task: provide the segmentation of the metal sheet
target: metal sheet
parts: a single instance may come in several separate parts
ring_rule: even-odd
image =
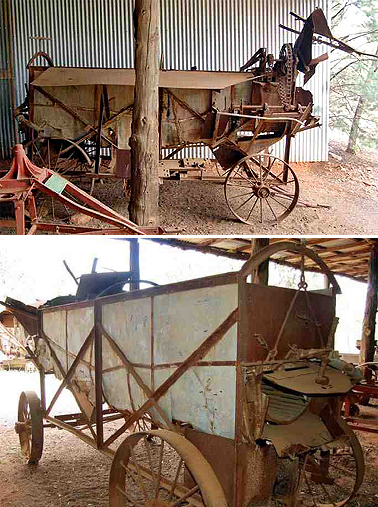
[[[66,325],[67,311],[58,311],[60,312],[48,313],[44,314],[43,323],[43,331],[52,342],[52,346],[65,372],[68,370],[67,363],[67,342]],[[54,347],[54,343],[58,345],[58,347]],[[51,365],[53,364],[51,361]]]
[[[180,362],[186,359],[216,328],[237,306],[237,284],[204,288],[177,293],[159,295],[154,298],[154,361],[156,365],[161,364]],[[236,326],[234,326],[208,354],[204,360],[208,361],[236,361]]]
[[[195,428],[204,432],[228,438],[234,438],[235,430],[236,367],[192,367],[172,386],[160,405],[166,408],[171,407],[172,418],[189,423]],[[156,388],[173,373],[173,369],[154,371]]]
[[[328,430],[326,426],[318,416],[309,412],[307,412],[291,424],[281,425],[273,425],[265,424],[262,437],[272,441],[279,456],[293,455],[298,452],[301,447],[303,451],[310,448],[325,445],[335,439]]]
[[[206,460],[210,463],[212,468],[221,484],[223,490],[226,496],[229,506],[233,506],[233,498],[234,476],[230,471],[234,470],[235,464],[235,444],[233,440],[200,432],[189,428],[185,428],[185,437],[199,449]]]
[[[268,353],[267,349],[272,350],[280,331],[281,326],[284,321],[296,291],[292,289],[276,287],[267,287],[244,283],[239,292],[239,308],[240,312],[239,335],[239,343],[238,360],[248,362],[261,361],[265,360]],[[317,331],[317,327],[313,322],[314,315],[320,326],[319,330],[326,343],[332,325],[335,309],[335,298],[310,292],[308,295],[313,314],[309,310],[304,292],[301,292],[295,302],[284,329],[278,348],[276,359],[284,359],[293,343],[300,349],[323,348]]]
[[[111,85],[135,85],[135,73],[134,69],[105,69],[61,68],[55,67],[48,69],[35,79],[32,84],[40,86],[53,86],[57,87],[70,85],[79,86],[100,84]],[[200,89],[222,89],[237,83],[243,82],[248,80],[249,76],[245,73],[231,72],[180,71],[165,71],[160,71],[159,86],[167,88]]]
[[[129,374],[129,382],[127,378],[128,376],[126,369],[114,370],[116,371],[106,372],[103,375],[103,384],[104,394],[107,402],[118,409],[132,411],[136,410],[148,399],[140,387],[136,383],[132,376]],[[150,386],[150,370],[148,369],[137,368],[136,370],[138,374],[142,379],[146,385]]]
[[[71,310],[67,312],[67,349],[72,355],[76,356],[92,329],[94,324],[94,310],[92,304],[90,307]],[[91,374],[89,368],[83,363],[81,361],[75,371],[74,378],[77,380],[82,380],[92,384]],[[89,363],[91,356],[91,349],[89,349],[83,358]],[[74,358],[69,356],[68,359],[68,368],[72,365]],[[92,364],[94,364],[94,360],[92,358]]]
[[[151,365],[151,302],[150,298],[145,298],[122,302],[103,305],[102,312],[103,326],[107,332],[125,354],[129,361],[135,363]]]

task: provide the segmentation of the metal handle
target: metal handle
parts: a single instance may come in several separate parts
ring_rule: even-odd
[[[248,260],[243,266],[239,273],[242,280],[244,280],[264,261],[274,254],[280,251],[288,251],[304,255],[312,259],[319,266],[321,270],[327,277],[332,287],[335,294],[341,294],[341,289],[334,275],[322,259],[312,250],[302,245],[288,241],[285,241],[279,242],[267,246],[258,251],[251,257]]]

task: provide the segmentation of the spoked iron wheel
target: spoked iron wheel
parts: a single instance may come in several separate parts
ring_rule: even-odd
[[[83,148],[73,141],[64,138],[56,137],[52,138],[38,138],[33,141],[31,145],[31,159],[32,163],[40,167],[45,167],[54,171],[62,175],[78,175],[83,172],[89,172],[92,166],[92,162],[88,155]]]
[[[252,225],[258,222],[268,224],[276,224],[286,218],[293,210],[298,200],[299,192],[299,184],[295,174],[288,164],[275,156],[264,154],[248,156],[239,161],[230,171],[225,181],[224,189],[226,201],[231,212],[242,222]]]
[[[364,475],[364,463],[363,452],[357,438],[353,432],[344,421],[339,421],[345,432],[345,438],[340,440],[338,446],[332,445],[324,447],[313,454],[308,454],[304,457],[302,462],[303,466],[302,471],[298,506],[314,507],[340,507],[345,505],[357,492],[363,481]]]
[[[189,505],[197,507],[227,507],[227,503],[220,485],[211,467],[197,448],[182,436],[173,432],[165,430],[157,430],[148,432],[135,433],[127,437],[118,449],[112,464],[110,475],[109,503],[110,507],[138,506],[151,507],[175,507]]]
[[[19,436],[21,450],[22,454],[26,456],[29,464],[36,464],[42,456],[43,446],[43,414],[40,400],[34,391],[21,392],[18,408],[18,421],[15,425],[15,429]]]

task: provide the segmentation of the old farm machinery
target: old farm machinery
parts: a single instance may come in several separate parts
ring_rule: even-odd
[[[42,458],[44,426],[52,425],[69,431],[113,460],[110,474],[109,495],[111,507],[129,506],[170,507],[184,505],[203,507],[232,507],[272,505],[329,507],[346,505],[357,492],[364,477],[364,461],[360,443],[340,415],[342,400],[360,378],[358,370],[339,359],[333,348],[335,325],[335,297],[340,290],[335,278],[321,259],[311,249],[289,242],[281,242],[262,249],[245,263],[240,272],[225,274],[36,310],[12,301],[5,303],[33,336],[35,345],[30,354],[40,371],[41,399],[33,392],[21,393],[17,426],[22,451],[31,464]],[[249,277],[262,261],[283,249],[300,256],[309,256],[327,276],[331,288],[321,292],[308,291],[303,271],[297,290],[252,284]],[[65,386],[71,390],[80,408],[80,413],[60,416],[51,415],[54,405]],[[63,381],[51,401],[46,401],[44,373],[53,373]],[[107,432],[105,423],[117,421],[119,425]]]
[[[328,56],[312,57],[313,40],[350,52],[354,50],[333,38],[322,10],[317,10],[307,19],[295,45],[288,43],[283,45],[277,58],[263,47],[237,72],[178,71],[160,70],[160,97],[159,126],[161,155],[159,174],[162,178],[176,178],[184,174],[188,177],[206,179],[206,175],[198,164],[171,158],[185,148],[195,146],[206,146],[210,148],[222,168],[221,175],[227,203],[233,215],[245,223],[266,222],[276,223],[288,216],[297,204],[299,193],[298,179],[289,164],[291,139],[297,134],[320,125],[318,117],[312,115],[313,101],[312,93],[296,86],[298,72],[305,73],[305,82],[313,76],[317,64]],[[69,177],[84,175],[93,179],[111,177],[130,178],[130,139],[135,77],[134,69],[110,69],[55,67],[47,54],[37,53],[28,64],[29,76],[28,98],[18,109],[16,116],[26,134],[25,146],[34,165],[46,167]],[[284,161],[268,153],[270,147],[285,137],[286,145]],[[43,66],[34,64],[38,56],[44,57],[47,63]]]

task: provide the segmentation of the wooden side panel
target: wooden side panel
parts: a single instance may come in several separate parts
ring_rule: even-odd
[[[85,132],[85,125],[71,116],[70,114],[58,106],[54,104],[37,90],[34,90],[34,101],[33,122],[40,126],[45,125],[44,131],[52,135],[72,139]],[[94,86],[64,86],[60,87],[43,87],[47,92],[75,111],[83,120],[92,125],[95,123]]]
[[[212,95],[211,90],[198,90],[180,89],[178,88],[170,90],[178,100],[178,101],[170,94],[165,90],[163,96],[161,141],[163,147],[175,147],[181,143],[192,143],[197,142],[206,137],[207,133],[204,122],[191,111],[194,111],[205,118],[205,114],[211,110],[212,103]],[[188,105],[187,109],[183,104]]]

